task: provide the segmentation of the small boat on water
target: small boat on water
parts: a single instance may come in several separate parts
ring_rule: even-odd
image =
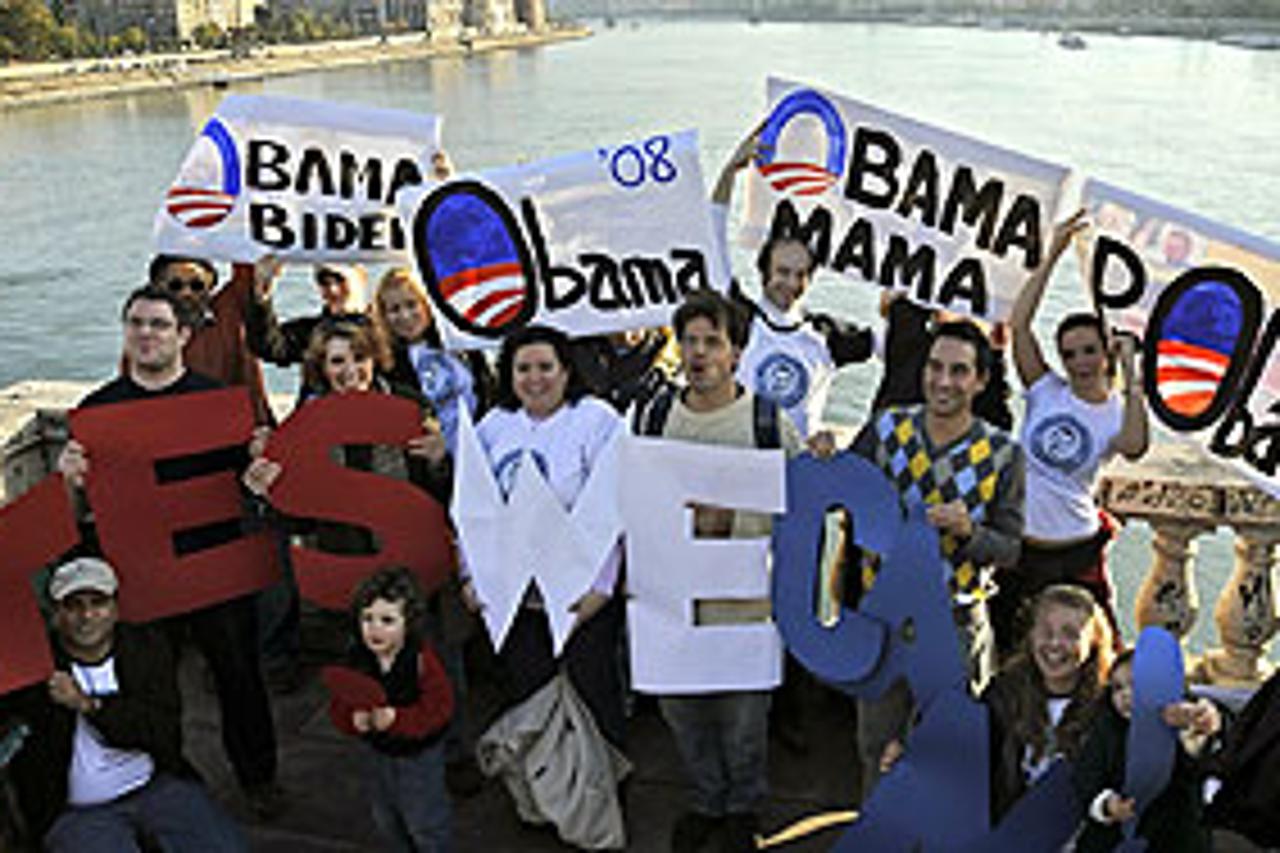
[[[1273,50],[1280,49],[1280,34],[1254,32],[1250,33],[1231,34],[1220,37],[1217,42],[1224,45],[1257,50]]]
[[[1069,50],[1081,50],[1086,48],[1087,44],[1083,37],[1077,33],[1071,32],[1064,32],[1059,37],[1057,43],[1059,47]]]

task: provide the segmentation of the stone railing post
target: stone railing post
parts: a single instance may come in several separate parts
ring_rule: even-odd
[[[1199,614],[1199,602],[1194,577],[1194,560],[1197,550],[1194,539],[1211,528],[1206,525],[1172,520],[1164,518],[1151,518],[1154,536],[1152,561],[1137,594],[1134,607],[1135,622],[1139,630],[1153,625],[1164,628],[1183,641],[1194,626]]]
[[[1201,666],[1205,680],[1215,684],[1244,687],[1256,685],[1267,678],[1273,667],[1265,660],[1267,647],[1280,627],[1275,601],[1273,571],[1276,567],[1276,550],[1280,542],[1280,501],[1253,489],[1224,486],[1224,520],[1234,529],[1236,536],[1233,572],[1223,587],[1214,609],[1214,618],[1220,645],[1205,654]]]
[[[1213,487],[1205,482],[1171,480],[1156,476],[1144,465],[1140,470],[1130,465],[1122,471],[1108,471],[1101,485],[1098,501],[1110,511],[1126,520],[1144,520],[1151,524],[1153,531],[1153,557],[1135,598],[1134,617],[1138,629],[1154,625],[1165,628],[1182,640],[1190,633],[1198,617],[1199,605],[1194,577],[1197,536],[1213,529],[1217,522],[1218,499]],[[1114,578],[1117,569],[1113,564],[1110,569]]]
[[[1187,664],[1190,679],[1230,687],[1256,687],[1270,673],[1266,649],[1280,627],[1272,578],[1280,536],[1280,501],[1227,470],[1203,461],[1190,449],[1168,444],[1156,446],[1140,464],[1118,463],[1108,467],[1098,494],[1100,503],[1122,518],[1148,520],[1154,532],[1152,563],[1137,593],[1134,612],[1138,628],[1159,624],[1184,639],[1195,624],[1199,608],[1194,580],[1197,535],[1225,526],[1231,528],[1236,537],[1234,569],[1220,591],[1213,613],[1219,645]]]

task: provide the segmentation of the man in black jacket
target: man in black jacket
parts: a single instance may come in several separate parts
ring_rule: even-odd
[[[13,695],[10,708],[32,731],[12,765],[21,808],[28,827],[52,851],[137,851],[142,840],[165,849],[239,851],[248,849],[239,829],[210,799],[181,754],[181,709],[174,664],[167,644],[148,629],[117,623],[117,578],[108,564],[98,558],[80,557],[59,567],[49,579],[56,672],[45,682]]]

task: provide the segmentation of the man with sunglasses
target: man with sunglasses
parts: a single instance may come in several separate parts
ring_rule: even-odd
[[[285,808],[283,794],[276,782],[277,754],[273,721],[257,648],[258,616],[253,595],[233,599],[156,623],[178,644],[188,634],[209,664],[220,706],[224,748],[252,811],[263,820],[275,817]],[[87,395],[79,404],[80,408],[212,390],[223,384],[188,367],[183,354],[190,351],[196,333],[191,300],[180,297],[175,289],[147,285],[130,293],[121,312],[124,326],[124,368],[121,375]],[[59,457],[58,468],[70,486],[81,490],[92,459],[85,446],[72,437]],[[194,551],[220,544],[219,534],[193,536],[188,543]],[[91,523],[82,531],[84,552],[96,555],[100,549]],[[247,464],[247,455],[242,451],[229,455],[226,466],[240,468]],[[209,472],[197,463],[185,471],[173,470],[176,479]],[[189,275],[189,268],[172,275]]]
[[[227,386],[244,386],[249,389],[257,422],[266,426],[274,422],[267,400],[260,363],[246,343],[245,319],[253,308],[255,280],[262,265],[235,264],[231,281],[219,289],[216,269],[208,260],[161,254],[154,257],[149,266],[150,283],[175,295],[194,318],[190,336],[184,347],[183,356],[186,365],[196,372]]]

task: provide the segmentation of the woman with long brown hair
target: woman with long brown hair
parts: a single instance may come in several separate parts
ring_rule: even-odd
[[[996,820],[1060,758],[1074,759],[1078,754],[1106,690],[1106,681],[1115,653],[1110,623],[1090,592],[1076,585],[1056,584],[1042,589],[1031,604],[1032,623],[1022,646],[997,674],[982,696],[989,710],[992,757],[992,820]]]

